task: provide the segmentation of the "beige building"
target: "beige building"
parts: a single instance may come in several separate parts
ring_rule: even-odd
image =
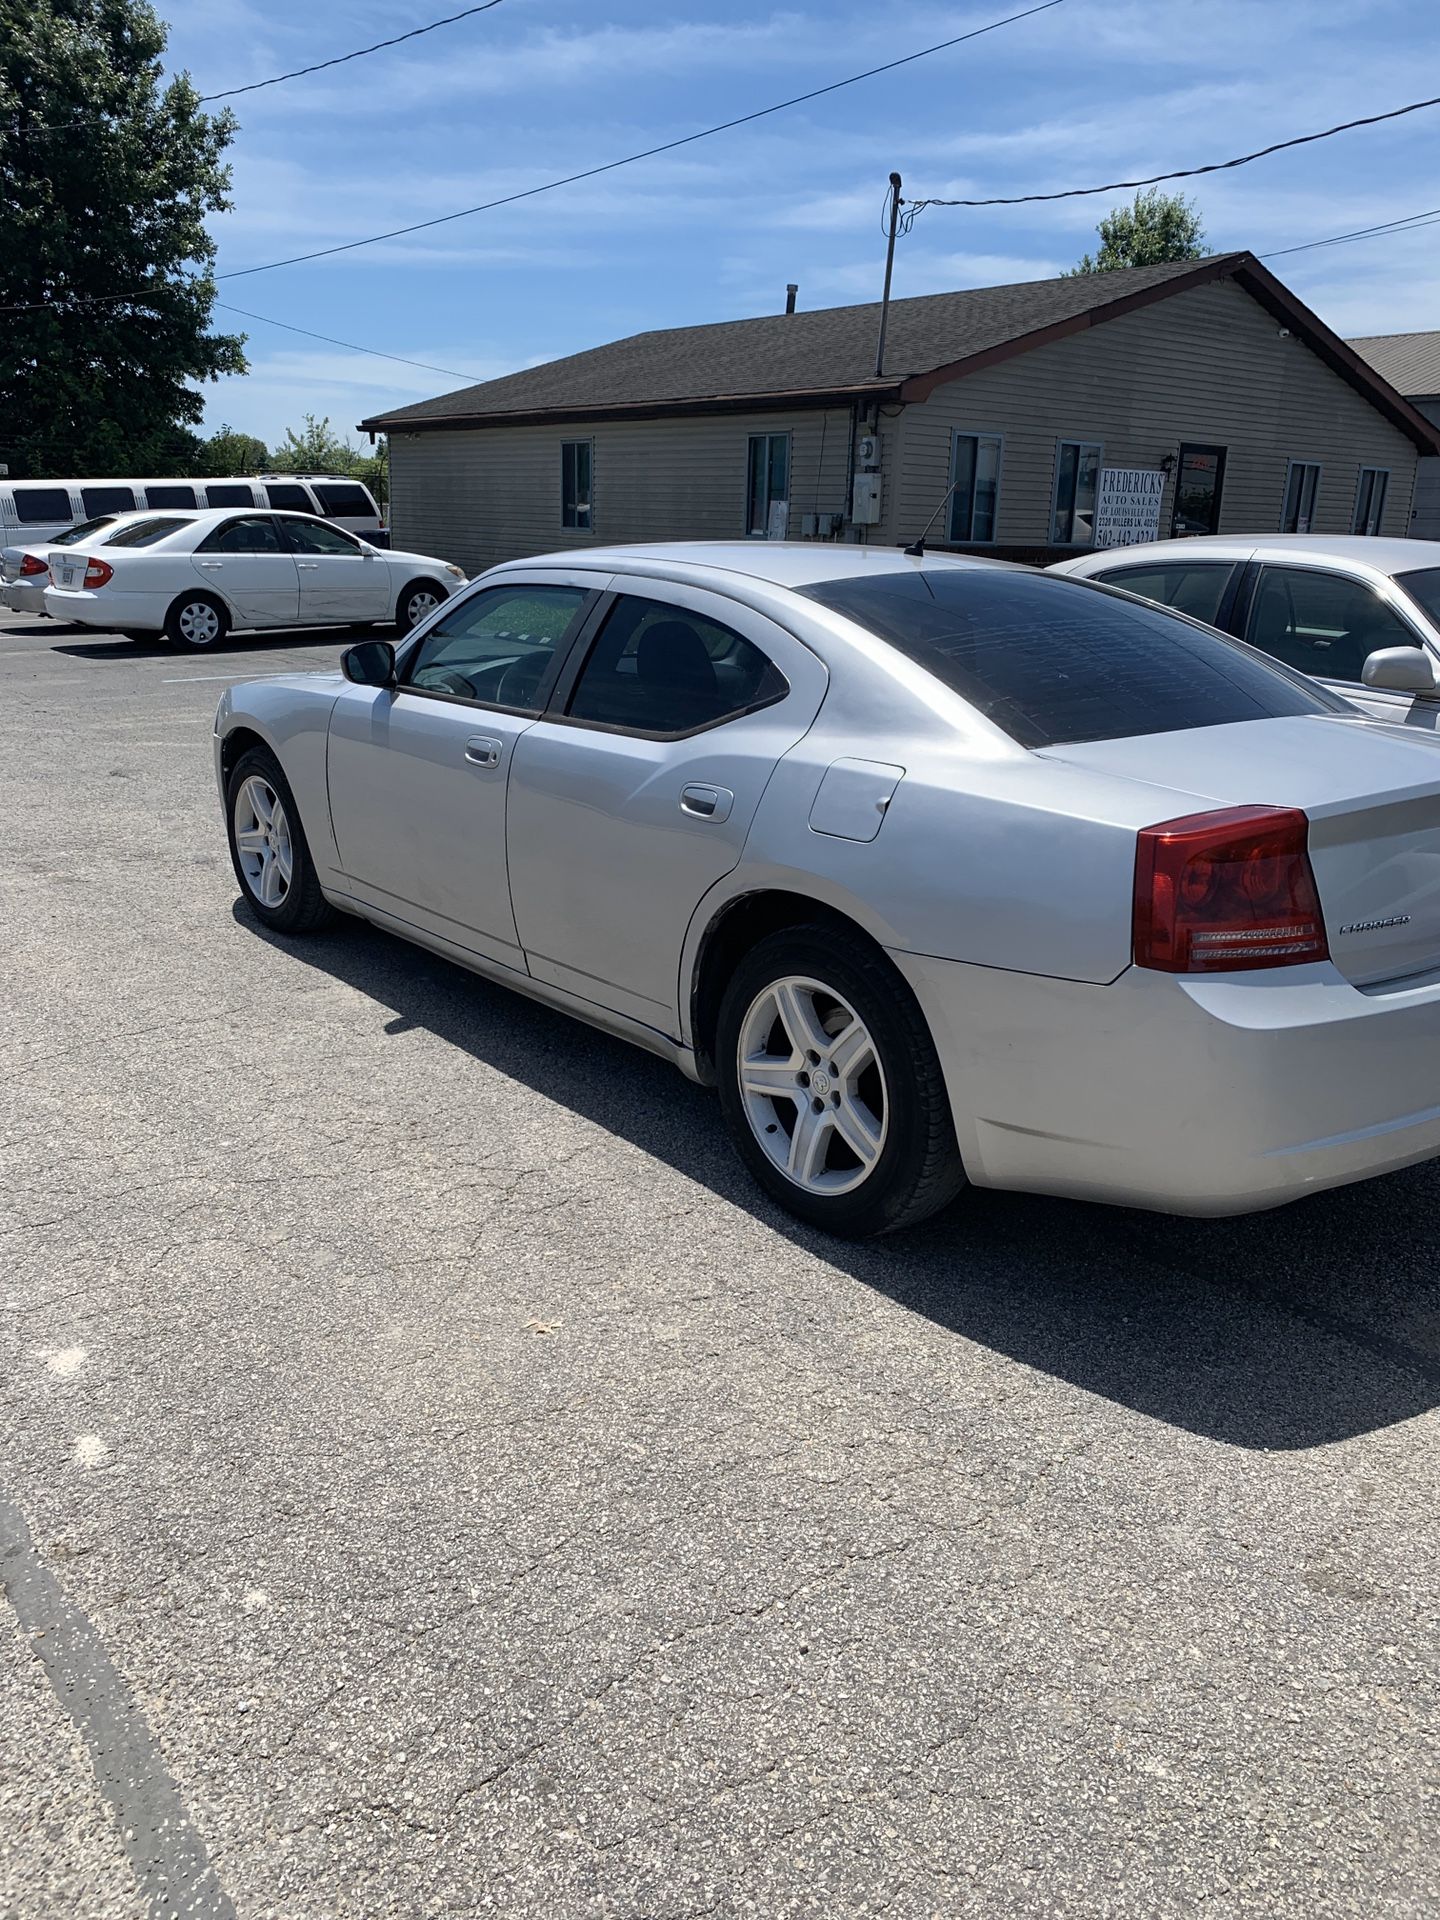
[[[1406,398],[1425,419],[1440,429],[1440,331],[1431,330],[1351,339],[1349,344],[1377,373]],[[1440,539],[1440,457],[1422,458],[1418,464],[1409,531],[1413,538]]]
[[[1205,532],[1408,531],[1417,459],[1440,452],[1438,430],[1248,253],[1205,260],[892,301],[882,374],[875,375],[878,303],[646,333],[362,421],[361,430],[389,435],[394,543],[455,559],[472,571],[513,556],[625,541],[753,536],[906,544],[930,525],[929,545],[1041,561],[1119,540]]]

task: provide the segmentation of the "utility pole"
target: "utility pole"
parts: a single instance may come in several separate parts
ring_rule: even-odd
[[[892,171],[889,178],[891,192],[888,218],[887,251],[875,367],[876,379],[883,377],[887,324],[902,183],[901,174]]]

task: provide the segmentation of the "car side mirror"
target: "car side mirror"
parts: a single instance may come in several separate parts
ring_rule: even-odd
[[[388,642],[383,640],[367,640],[351,646],[342,654],[340,663],[342,672],[347,679],[356,684],[375,687],[390,687],[396,684],[395,648]]]
[[[1371,653],[1363,662],[1361,678],[1366,687],[1418,694],[1434,693],[1438,684],[1434,664],[1426,650],[1417,645],[1384,648]]]

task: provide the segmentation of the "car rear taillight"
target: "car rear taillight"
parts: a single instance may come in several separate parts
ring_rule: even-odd
[[[85,588],[100,588],[107,584],[113,576],[113,568],[102,560],[92,558],[87,561],[83,584]]]
[[[1308,819],[1302,810],[1257,806],[1200,813],[1142,829],[1138,835],[1133,918],[1134,961],[1137,966],[1179,973],[1247,970],[1328,959],[1328,944],[1307,847]]]
[[[48,563],[37,556],[28,553],[22,556],[19,572],[23,576],[32,576],[46,573],[48,569]]]

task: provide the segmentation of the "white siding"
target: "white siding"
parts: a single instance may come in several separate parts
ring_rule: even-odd
[[[798,538],[803,514],[844,512],[850,424],[848,407],[822,411],[715,415],[669,420],[479,429],[394,435],[390,441],[393,544],[454,561],[472,573],[506,558],[604,543],[678,538],[735,539],[745,534],[748,445],[751,433],[790,432],[790,533]],[[592,528],[587,532],[561,527],[561,444],[582,437],[594,443]]]
[[[1295,337],[1280,338],[1279,323],[1233,282],[1221,281],[1194,289],[950,383],[904,413],[900,425],[898,499],[872,540],[913,539],[948,488],[952,430],[999,431],[1005,437],[996,544],[1047,544],[1058,440],[1101,441],[1106,465],[1152,467],[1186,441],[1227,447],[1220,532],[1276,531],[1280,522],[1288,459],[1317,460],[1323,468],[1313,531],[1350,532],[1359,467],[1380,466],[1391,470],[1383,532],[1403,535],[1408,530],[1417,451],[1412,442]],[[1174,482],[1163,502],[1161,530],[1168,533]],[[931,538],[945,539],[944,517]]]

